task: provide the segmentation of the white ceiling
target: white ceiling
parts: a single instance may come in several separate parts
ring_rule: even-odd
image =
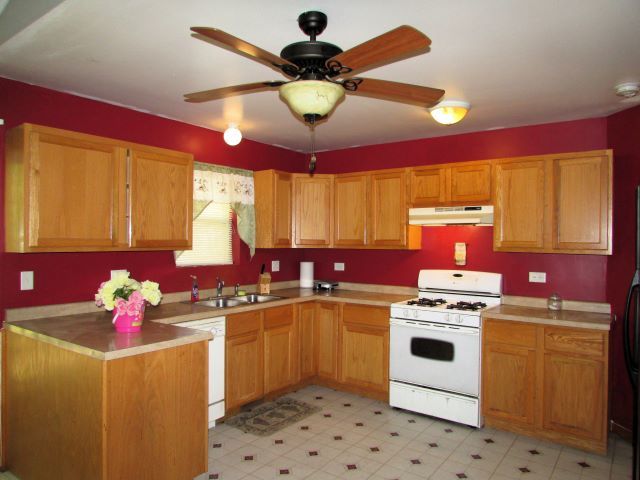
[[[266,80],[280,80],[278,73],[260,64],[190,36],[190,26],[209,26],[218,28],[278,55],[285,45],[307,39],[297,26],[297,15],[310,9],[326,12],[330,24],[318,39],[336,44],[344,50],[405,23],[425,32],[432,40],[431,52],[367,72],[362,76],[417,84],[445,89],[445,98],[470,101],[473,109],[459,125],[447,127],[436,124],[423,108],[360,97],[348,97],[316,131],[317,149],[331,149],[605,115],[638,104],[640,98],[623,101],[613,93],[614,84],[640,80],[640,1],[636,0],[314,0],[182,0],[11,0],[0,18],[0,75],[34,84],[91,97],[222,131],[228,122],[238,122],[245,138],[307,152],[310,146],[309,129],[291,113],[275,92],[265,92],[200,104],[184,103],[183,93]]]

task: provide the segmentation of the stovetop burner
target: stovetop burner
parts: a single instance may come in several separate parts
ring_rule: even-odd
[[[449,304],[445,307],[448,309],[468,311],[477,311],[487,306],[487,304],[483,302],[470,302],[460,301],[454,304]]]
[[[407,301],[407,305],[415,305],[429,307],[433,307],[448,303],[444,299],[440,298],[435,299],[427,298],[419,298],[419,299]]]

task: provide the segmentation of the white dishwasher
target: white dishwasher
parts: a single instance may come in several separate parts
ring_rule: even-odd
[[[225,412],[224,394],[225,384],[225,336],[226,322],[225,317],[215,317],[201,320],[178,323],[173,325],[189,328],[212,332],[214,339],[209,341],[208,358],[208,424],[209,428],[214,427],[217,419],[223,417]]]

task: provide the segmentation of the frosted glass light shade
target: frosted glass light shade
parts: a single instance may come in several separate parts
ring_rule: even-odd
[[[344,88],[340,85],[326,81],[308,80],[303,80],[285,84],[280,87],[279,92],[281,97],[290,107],[295,113],[301,116],[308,115],[316,115],[323,116],[327,114],[334,108],[336,104],[344,95]]]
[[[454,124],[462,120],[466,115],[470,107],[469,102],[459,101],[444,101],[429,110],[431,116],[439,123],[446,125]]]
[[[242,138],[242,133],[238,128],[234,127],[228,127],[223,134],[224,142],[231,146],[236,146],[241,142]]]

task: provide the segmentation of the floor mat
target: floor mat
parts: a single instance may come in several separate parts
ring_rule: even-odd
[[[286,397],[254,407],[249,411],[240,413],[224,422],[228,425],[233,426],[241,430],[246,433],[251,433],[258,436],[268,436],[308,416],[321,410],[320,407],[313,406],[301,401]]]

